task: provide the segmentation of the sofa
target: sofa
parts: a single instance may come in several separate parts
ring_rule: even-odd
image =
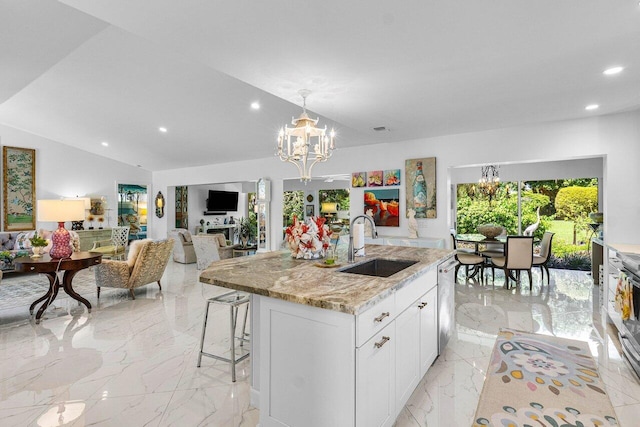
[[[168,236],[174,241],[173,254],[173,260],[179,263],[188,264],[195,263],[197,259],[193,246],[191,233],[185,229],[176,229],[169,231]]]
[[[14,271],[14,267],[12,261],[14,257],[32,254],[30,239],[35,235],[35,230],[30,231],[10,232],[0,232],[0,262],[0,270],[7,272]],[[47,253],[51,247],[51,236],[54,231],[40,229],[37,234],[43,238],[49,240],[49,245],[44,249]],[[72,237],[71,242],[74,252],[79,251],[80,244],[79,241],[79,235],[74,231],[69,231]]]

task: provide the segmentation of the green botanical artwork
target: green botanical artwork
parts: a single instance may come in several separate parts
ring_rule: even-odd
[[[35,229],[35,150],[22,148],[4,146],[3,151],[3,181],[4,231],[10,231],[31,230]]]

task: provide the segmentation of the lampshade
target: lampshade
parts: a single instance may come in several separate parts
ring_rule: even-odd
[[[59,222],[83,220],[85,216],[85,204],[84,200],[78,199],[72,200],[37,200],[37,220],[44,222]]]
[[[332,214],[334,214],[338,212],[337,205],[337,203],[333,202],[324,202],[322,203],[321,204],[321,213]]]

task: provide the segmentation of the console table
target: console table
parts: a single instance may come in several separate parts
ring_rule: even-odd
[[[103,228],[105,229],[82,230],[75,231],[78,233],[80,244],[79,251],[88,251],[92,248],[95,241],[102,240],[106,240],[111,239],[112,233],[111,228]]]

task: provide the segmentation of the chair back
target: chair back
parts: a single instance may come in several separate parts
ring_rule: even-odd
[[[193,247],[196,255],[197,265],[197,270],[205,270],[212,262],[221,260],[219,253],[218,246],[218,238],[213,235],[200,234],[192,236]]]
[[[126,247],[128,244],[128,240],[130,228],[129,226],[113,226],[112,229],[112,234],[111,239],[114,243],[115,246],[120,247]]]
[[[505,248],[505,257],[506,255],[505,266],[507,269],[520,270],[526,270],[531,269],[533,262],[533,236],[507,236]]]
[[[141,248],[131,272],[131,276],[129,280],[129,288],[133,288],[154,282],[160,281],[167,265],[174,243],[173,239],[165,239],[167,240],[154,241],[150,240],[143,243],[143,247]]]
[[[551,247],[552,239],[555,233],[549,232],[545,232],[543,236],[542,240],[540,244],[540,251],[539,255],[540,257],[545,259],[545,260],[549,259],[549,258],[551,254]]]

